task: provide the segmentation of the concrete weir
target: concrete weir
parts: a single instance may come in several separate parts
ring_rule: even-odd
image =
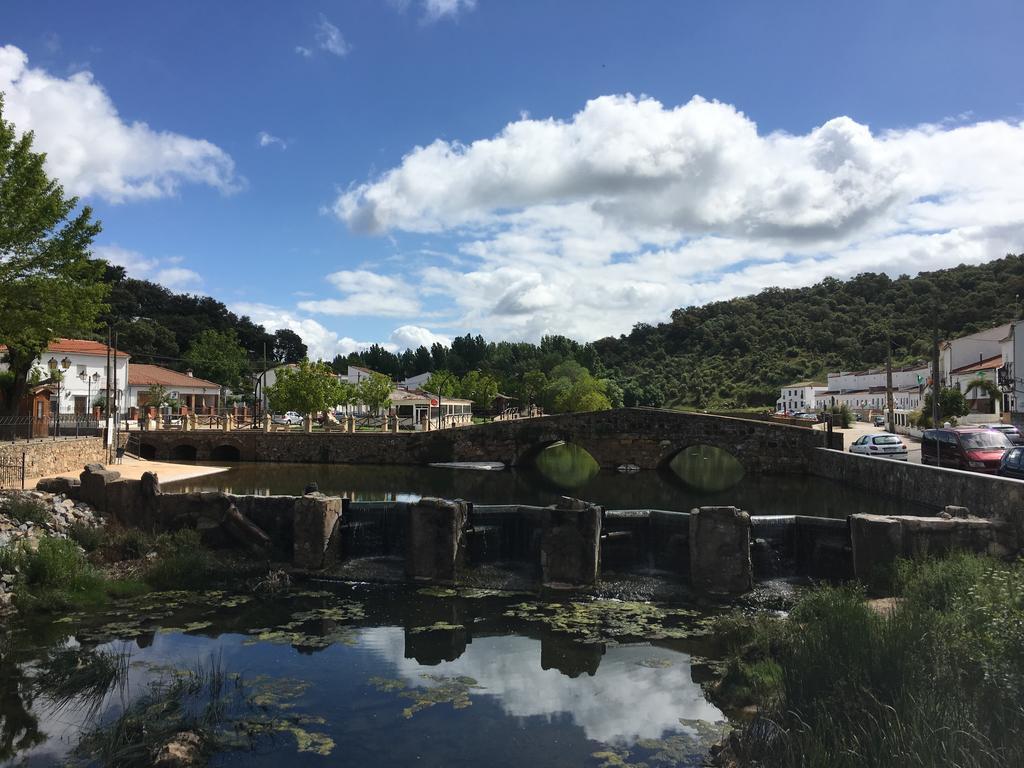
[[[219,492],[163,493],[156,475],[147,472],[140,480],[127,480],[99,465],[88,465],[77,480],[54,478],[40,481],[37,488],[82,499],[124,525],[155,531],[195,528],[210,547],[241,547],[280,561],[289,559],[297,570],[322,574],[348,564],[384,560],[404,562],[404,578],[450,585],[473,582],[481,568],[517,570],[533,586],[555,589],[594,589],[604,574],[657,573],[689,582],[690,592],[726,598],[749,591],[757,579],[796,574],[841,578],[857,577],[870,584],[883,578],[896,560],[964,549],[1008,558],[1020,552],[1023,537],[1015,521],[973,517],[965,507],[949,507],[938,517],[854,515],[847,520],[797,516],[757,517],[732,506],[700,507],[688,513],[656,510],[609,510],[568,496],[549,508],[514,505],[479,506],[465,501],[423,498],[416,502],[357,502],[315,493],[298,496],[244,496]]]

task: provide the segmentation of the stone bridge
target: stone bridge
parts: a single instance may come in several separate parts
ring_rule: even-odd
[[[484,424],[428,432],[390,433],[336,433],[266,432],[259,430],[154,431],[140,434],[142,457],[163,460],[189,460],[375,464],[422,464],[457,461],[499,461],[512,466],[527,464],[544,448],[561,440],[585,448],[604,469],[630,464],[646,470],[664,467],[676,454],[694,445],[707,445],[723,449],[735,456],[748,472],[805,472],[814,449],[826,447],[827,435],[819,430],[729,417],[646,408],[625,408],[607,411],[580,413]],[[842,436],[833,435],[833,446],[842,450]]]

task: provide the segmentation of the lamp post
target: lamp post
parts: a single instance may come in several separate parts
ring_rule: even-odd
[[[56,409],[54,415],[54,441],[59,434],[59,424],[61,405],[61,385],[63,378],[63,371],[65,371],[71,366],[71,362],[66,356],[59,362],[52,356],[48,362],[48,367],[51,373],[51,378],[55,381],[57,386]],[[59,370],[60,367],[64,370]]]
[[[91,375],[87,375],[85,371],[82,371],[79,375],[80,380],[87,382],[87,406],[86,404],[87,413],[91,414],[92,405],[91,396],[91,388],[92,384],[98,382],[100,375],[97,371]]]

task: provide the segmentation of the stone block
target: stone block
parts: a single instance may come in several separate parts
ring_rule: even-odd
[[[602,527],[602,507],[564,496],[557,505],[545,508],[542,513],[542,532],[540,556],[543,586],[556,588],[592,586],[597,583],[600,573],[600,539]]]
[[[330,550],[341,520],[342,499],[338,497],[330,497],[315,493],[294,499],[293,518],[293,562],[296,567],[311,569],[319,569],[328,564]]]
[[[731,506],[693,508],[689,518],[690,533],[689,540],[691,585],[695,590],[713,595],[732,595],[743,594],[752,588],[752,566],[750,558],[750,518],[748,513]]]
[[[80,475],[79,499],[90,505],[95,509],[101,511],[106,511],[107,505],[106,484],[120,478],[119,472],[105,469],[102,464],[90,464],[85,466],[84,470]]]
[[[70,497],[76,497],[80,487],[80,481],[72,478],[58,477],[53,478],[44,478],[39,481],[36,486],[36,490],[48,493],[57,494],[63,494]]]
[[[859,514],[850,517],[850,534],[855,576],[869,587],[873,591],[884,590],[888,585],[894,561],[903,554],[903,527],[899,518],[875,515]]]
[[[465,554],[465,533],[468,511],[466,503],[433,498],[424,498],[410,507],[407,522],[406,549],[406,572],[409,577],[448,583],[457,582]]]

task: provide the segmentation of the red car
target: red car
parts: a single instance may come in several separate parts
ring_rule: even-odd
[[[1013,447],[1009,439],[998,431],[985,428],[965,428],[927,429],[923,434],[921,447],[923,464],[942,467],[988,473],[996,473],[1007,450]]]

